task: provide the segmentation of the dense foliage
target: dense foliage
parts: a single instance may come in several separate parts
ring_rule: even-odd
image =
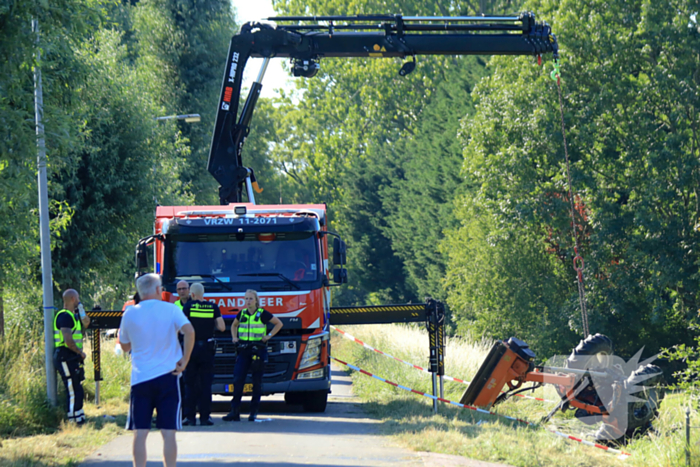
[[[185,113],[200,113],[205,126],[213,121],[216,94],[228,42],[235,29],[234,14],[228,1],[168,1],[149,0],[119,3],[104,0],[66,1],[47,4],[24,0],[6,2],[0,11],[2,63],[0,74],[0,119],[7,135],[0,144],[0,209],[5,219],[0,236],[0,281],[5,309],[39,308],[35,293],[39,283],[37,191],[33,175],[36,170],[33,67],[39,65],[42,73],[52,225],[53,268],[57,302],[59,289],[77,288],[88,306],[96,302],[108,307],[120,303],[133,288],[132,253],[136,240],[151,231],[155,203],[193,203],[200,171],[193,170],[193,155],[201,159],[209,129],[171,121],[159,122],[154,117]],[[38,18],[40,33],[32,33],[31,18]],[[10,313],[10,322],[20,316]]]
[[[551,63],[539,68],[532,57],[419,57],[415,72],[399,77],[400,59],[324,60],[318,77],[296,81],[296,90],[259,103],[243,155],[265,189],[258,202],[327,202],[333,227],[348,241],[351,284],[333,296],[336,303],[350,304],[419,301],[431,294],[448,302],[452,332],[501,338],[516,335],[526,340],[543,357],[572,349],[582,332],[573,261],[574,256],[557,87],[549,77]],[[24,0],[7,0],[0,8],[0,175],[0,294],[16,318],[26,309],[40,309],[32,67],[40,63],[43,74],[56,287],[78,287],[87,303],[117,304],[131,291],[133,244],[151,231],[154,202],[217,204],[217,186],[204,168],[229,38],[238,28],[228,2],[221,0],[143,0],[129,3],[100,0],[62,0],[48,4]],[[277,0],[274,7],[282,14],[339,14],[400,13],[408,15],[505,14],[528,8],[552,25],[562,48],[562,94],[585,275],[591,331],[611,335],[622,355],[630,355],[644,344],[650,350],[693,342],[690,327],[700,305],[696,223],[700,220],[699,57],[698,4],[689,0],[669,4],[642,0],[604,2],[600,0],[467,1]],[[202,123],[156,122],[155,116],[199,112]],[[31,33],[31,17],[40,18],[41,35]]]
[[[557,89],[548,72],[530,57],[419,58],[417,70],[404,79],[395,75],[400,63],[392,60],[323,61],[321,78],[300,83],[305,99],[284,115],[294,115],[294,134],[281,143],[280,156],[303,167],[295,175],[309,188],[307,197],[330,202],[336,226],[351,243],[351,294],[341,295],[342,300],[386,303],[431,295],[447,299],[458,333],[499,337],[515,335],[527,340],[542,355],[569,351],[583,331],[572,262],[574,254]],[[645,344],[650,351],[691,339],[687,323],[694,318],[700,302],[696,226],[700,217],[698,193],[698,26],[693,1],[669,5],[642,0],[633,2],[539,1],[523,5],[553,25],[563,52],[563,103],[568,131],[579,238],[586,263],[585,278],[591,331],[611,335],[622,355],[629,355]],[[390,10],[408,14],[475,14],[469,2],[448,4],[425,1],[396,4],[323,0],[312,2],[277,1],[282,13],[354,14]],[[489,3],[488,12],[512,12],[518,5]]]
[[[700,305],[697,244],[700,236],[694,228],[700,218],[700,151],[698,135],[698,50],[700,39],[694,14],[695,2],[680,2],[673,7],[652,1],[624,2],[567,1],[534,3],[532,8],[552,21],[563,46],[563,94],[574,183],[577,194],[579,233],[585,259],[591,331],[610,335],[623,355],[629,355],[645,344],[650,351],[689,340],[688,322],[694,318]],[[458,199],[461,227],[450,235],[450,301],[455,311],[484,331],[498,327],[556,348],[573,337],[568,331],[580,333],[581,327],[572,272],[573,247],[556,86],[543,71],[532,65],[530,59],[493,58],[494,74],[480,82],[476,90],[477,112],[466,127],[464,175],[474,187]],[[581,29],[581,18],[595,27]]]

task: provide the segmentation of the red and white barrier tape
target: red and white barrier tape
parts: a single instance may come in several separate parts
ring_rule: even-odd
[[[543,428],[547,431],[561,437],[579,442],[585,445],[605,450],[606,451],[624,456],[632,455],[626,452],[581,439],[552,429],[547,428],[525,420],[501,414],[441,398],[424,392],[415,390],[373,374],[347,362],[341,360],[335,357],[330,357],[334,360],[344,365],[353,370],[366,375],[397,388],[448,404],[482,413],[496,416],[537,428]]]
[[[388,354],[367,344],[348,333],[337,328],[331,325],[330,328],[339,333],[344,337],[356,343],[357,343],[370,350],[388,357],[407,365],[415,369],[428,373],[431,371]],[[559,402],[536,397],[524,395],[525,394],[514,394],[518,397],[551,403],[557,403]],[[471,383],[470,382],[457,378],[446,375],[442,377],[447,380],[453,381],[467,385]]]

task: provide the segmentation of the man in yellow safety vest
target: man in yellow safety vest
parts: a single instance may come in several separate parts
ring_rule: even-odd
[[[87,327],[91,323],[80,303],[78,291],[68,288],[63,294],[64,307],[55,314],[53,323],[54,337],[54,364],[60,375],[66,389],[67,398],[66,403],[68,421],[81,425],[86,421],[83,406],[84,392],[82,386],[84,375],[83,361],[87,357],[83,350],[83,326]]]

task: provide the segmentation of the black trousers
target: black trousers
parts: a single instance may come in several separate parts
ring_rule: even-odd
[[[85,416],[83,408],[84,392],[82,385],[84,378],[84,370],[82,362],[79,356],[70,350],[63,348],[57,348],[54,353],[54,364],[63,382],[67,394],[66,403],[66,408],[68,422],[85,423]]]
[[[262,388],[262,379],[264,371],[264,364],[255,372],[251,367],[254,355],[261,359],[263,363],[268,361],[267,350],[264,346],[257,349],[249,347],[239,347],[237,358],[234,369],[234,390],[231,404],[233,411],[239,411],[245,382],[247,375],[250,371],[252,375],[253,390],[251,395],[250,414],[257,415],[260,403]]]
[[[200,420],[207,420],[211,413],[211,406],[212,396],[211,387],[213,379],[214,355],[215,346],[213,342],[201,341],[195,341],[192,353],[184,374],[185,395],[183,407],[183,416],[192,420],[196,419],[197,407],[199,410]]]

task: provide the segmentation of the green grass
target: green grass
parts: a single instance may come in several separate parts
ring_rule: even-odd
[[[44,346],[40,330],[23,331],[12,327],[0,341],[0,467],[37,466],[67,466],[78,465],[92,450],[123,433],[127,414],[130,377],[130,360],[114,354],[114,341],[103,341],[101,365],[103,379],[100,389],[100,407],[94,405],[95,384],[90,344],[86,345],[86,378],[84,385],[86,396],[85,410],[88,422],[82,428],[63,422],[65,393],[62,383],[58,377],[58,391],[59,407],[51,407],[46,400],[46,388],[44,362]]]
[[[0,341],[0,437],[13,435],[19,436],[56,429],[61,419],[60,411],[47,405],[46,398],[43,341],[39,342],[37,330],[22,330],[13,326]]]
[[[72,424],[61,423],[53,433],[39,434],[21,437],[16,436],[0,440],[0,467],[51,466],[77,466],[97,447],[124,433],[125,418],[126,408],[112,420],[107,420],[102,417],[106,409],[87,404],[86,411],[88,415],[88,421],[84,427],[78,427]]]
[[[685,394],[668,394],[662,403],[660,417],[653,423],[658,433],[638,438],[620,449],[633,455],[623,461],[614,454],[555,436],[544,429],[529,427],[497,417],[440,403],[438,416],[433,415],[431,400],[393,387],[365,375],[353,372],[353,390],[362,399],[369,414],[382,420],[383,431],[405,446],[414,450],[459,455],[481,460],[526,467],[537,466],[685,466],[685,411],[691,401]],[[397,357],[426,368],[428,355],[428,337],[423,327],[400,325],[341,328],[370,345]],[[432,393],[431,376],[368,350],[333,333],[333,355],[377,375],[417,390]],[[490,348],[490,342],[471,343],[461,340],[448,340],[445,354],[446,374],[470,381]],[[552,404],[518,398],[514,398],[492,409],[498,413],[537,422],[553,408]],[[589,427],[576,420],[570,412],[558,412],[546,427],[590,441],[596,427]],[[700,428],[691,431],[691,465],[700,467]],[[459,402],[466,385],[445,381],[445,398]],[[551,386],[536,390],[536,396],[552,400],[559,398]],[[695,408],[691,412],[691,426],[700,426],[700,414]]]

